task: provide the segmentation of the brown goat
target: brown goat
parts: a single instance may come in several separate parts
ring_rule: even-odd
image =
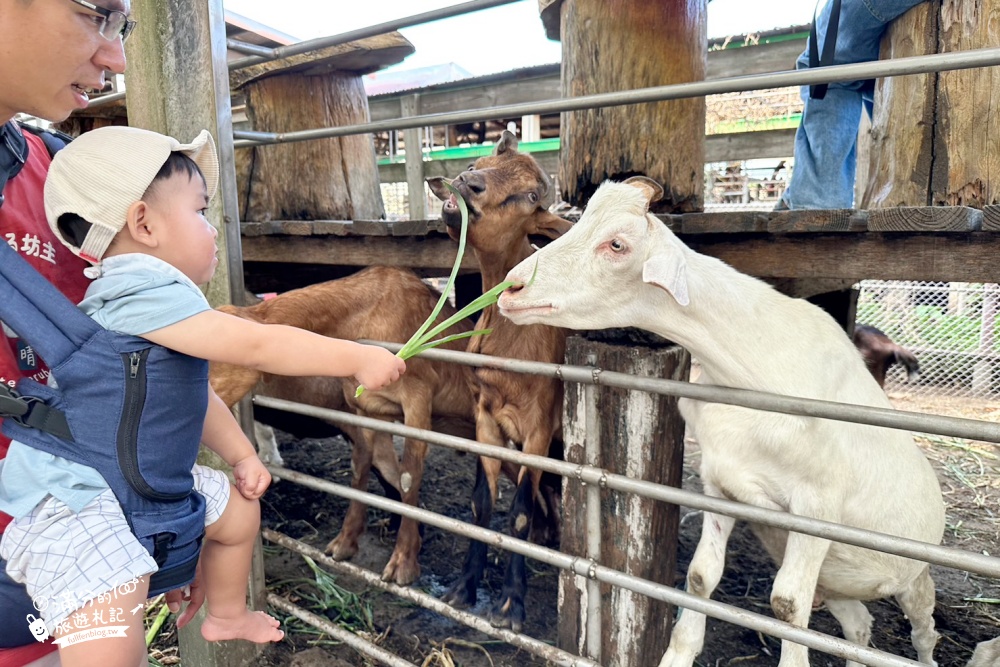
[[[869,370],[875,378],[880,386],[884,387],[885,379],[888,369],[893,363],[900,363],[906,370],[910,381],[916,380],[919,375],[919,364],[917,358],[909,351],[894,342],[880,330],[874,327],[866,325],[857,325],[852,336],[852,341],[861,354]]]
[[[413,272],[403,268],[370,267],[348,277],[294,290],[252,306],[242,307],[224,306],[219,309],[258,322],[291,325],[335,338],[405,342],[431,313],[440,295],[433,291]],[[405,425],[423,429],[432,429],[432,415],[447,419],[472,421],[473,401],[469,388],[472,378],[468,367],[413,358],[407,362],[407,372],[398,381],[379,391],[366,391],[357,399],[354,395],[357,384],[353,379],[321,378],[282,378],[235,366],[211,364],[210,379],[214,390],[231,406],[261,381],[264,394],[338,410],[348,408],[358,414],[388,420],[402,419]],[[398,488],[404,502],[417,507],[427,443],[406,438],[401,468],[389,435],[341,425],[352,442],[352,488],[365,490],[373,462],[386,480]],[[403,517],[394,550],[381,578],[407,586],[419,576],[418,554],[422,543],[417,522]],[[366,506],[352,500],[339,534],[326,548],[337,559],[348,559],[358,552],[358,539],[366,525]],[[447,330],[442,336],[470,330],[472,325],[464,321]],[[446,305],[437,321],[441,321],[456,311]],[[464,349],[465,340],[443,345],[451,349]]]
[[[550,190],[549,179],[530,155],[519,153],[515,136],[505,130],[492,155],[482,157],[452,182],[469,207],[468,241],[480,265],[484,292],[504,280],[507,271],[534,252],[529,236],[558,237],[571,227],[569,222],[546,211],[543,204]],[[482,368],[475,371],[476,435],[478,441],[504,447],[511,442],[527,453],[548,456],[553,438],[560,434],[563,390],[560,380]],[[519,326],[500,316],[495,305],[483,310],[475,329],[492,328],[492,334],[470,339],[468,351],[534,361],[562,363],[565,350],[566,330],[541,325]],[[541,471],[521,467],[516,474],[517,491],[511,505],[510,528],[512,535],[526,540],[545,515],[552,522],[555,517],[552,496],[540,495]],[[524,556],[511,554],[501,595],[491,614],[491,624],[520,631],[525,617],[524,600],[527,584]],[[461,577],[442,598],[454,606],[467,607],[475,603],[486,560],[486,544],[472,540]],[[474,524],[488,526],[497,497],[497,481],[503,465],[494,458],[480,458],[473,498]],[[454,195],[445,187],[442,179],[428,179],[431,189],[444,203],[441,215],[452,237],[457,240],[462,218]]]

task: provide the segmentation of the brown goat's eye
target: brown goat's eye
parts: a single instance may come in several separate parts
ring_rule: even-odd
[[[537,202],[539,198],[537,193],[533,192],[529,192],[528,194],[528,198],[531,203],[537,203]]]
[[[609,246],[614,252],[619,253],[625,251],[625,244],[619,239],[615,238],[609,242]]]

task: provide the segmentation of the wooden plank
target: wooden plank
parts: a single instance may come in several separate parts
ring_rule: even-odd
[[[768,213],[755,211],[691,213],[681,215],[681,234],[687,234],[762,232],[767,231],[768,221]]]
[[[1000,232],[1000,206],[994,205],[983,207],[983,231],[987,231]]]
[[[810,210],[782,211],[769,213],[767,231],[771,233],[837,232],[864,232],[867,228],[867,212],[851,209],[841,210]]]
[[[784,235],[688,235],[683,240],[697,251],[719,258],[743,272],[760,277],[820,278],[937,281],[1000,282],[1000,264],[995,259],[1000,251],[1000,234],[980,232],[929,234],[902,233],[878,234],[869,232],[864,234]]]
[[[414,267],[430,270],[442,270],[445,276],[453,265],[457,251],[457,244],[447,238],[361,237],[357,236],[329,237],[262,236],[244,239],[243,247],[244,261],[279,262],[356,267],[379,265]],[[460,266],[465,270],[478,271],[479,267],[472,253],[467,251]]]
[[[393,236],[425,236],[431,232],[447,233],[445,224],[442,219],[437,218],[430,220],[401,220],[392,222],[391,227],[391,232]]]
[[[390,236],[390,230],[389,223],[384,220],[355,220],[349,232],[354,235],[373,236]]]
[[[914,207],[898,207],[872,210],[868,212],[868,227],[870,231],[915,231],[938,232],[958,232],[977,231],[982,228],[983,215],[981,211],[966,207],[942,207],[916,206]]]
[[[797,58],[805,50],[806,38],[797,38],[789,40],[738,48],[708,51],[706,77],[710,79],[740,76],[790,70],[794,70]]]

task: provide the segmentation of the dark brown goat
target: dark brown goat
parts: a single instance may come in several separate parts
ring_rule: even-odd
[[[370,267],[351,276],[291,291],[255,305],[242,308],[224,305],[221,310],[258,322],[291,325],[335,338],[405,342],[431,313],[439,295],[409,270],[390,267]],[[358,398],[353,397],[357,384],[353,379],[321,378],[284,378],[234,366],[211,364],[210,379],[214,390],[230,406],[249,392],[260,380],[265,394],[331,409],[349,409],[361,415],[388,420],[402,419],[407,426],[430,430],[433,417],[471,422],[473,413],[472,376],[468,367],[413,358],[407,362],[407,372],[400,380],[379,391],[366,391]],[[373,462],[384,478],[399,490],[404,502],[417,507],[427,443],[406,438],[401,467],[389,435],[341,425],[352,442],[352,487],[365,491]],[[395,549],[381,577],[405,586],[419,576],[418,554],[422,543],[416,520],[402,518]],[[337,559],[351,558],[358,551],[358,539],[366,525],[366,506],[352,500],[338,536],[326,548]],[[472,329],[470,323],[463,321],[448,329],[441,337]],[[457,340],[442,347],[463,350],[465,341]],[[441,321],[456,311],[446,305],[437,321]],[[454,430],[437,423],[437,430]]]
[[[504,280],[506,273],[533,252],[530,236],[558,237],[571,227],[569,222],[546,211],[544,204],[551,186],[548,178],[531,155],[518,153],[515,135],[505,130],[492,155],[482,157],[452,182],[469,207],[468,241],[480,265],[484,292]],[[478,441],[503,447],[512,443],[527,453],[548,456],[553,438],[560,434],[563,390],[560,380],[482,368],[475,371],[476,435]],[[563,362],[567,331],[542,325],[518,326],[499,315],[496,305],[483,310],[475,329],[492,328],[492,334],[470,339],[468,351],[527,360],[558,363]],[[541,471],[521,467],[515,474],[517,490],[511,505],[510,530],[515,537],[528,539],[544,517],[553,522],[556,516],[551,494],[540,493]],[[492,625],[520,630],[525,617],[524,600],[527,584],[524,557],[511,553],[502,593],[491,614]],[[488,552],[484,543],[472,541],[461,577],[442,598],[454,606],[467,607],[475,603]],[[497,496],[497,483],[502,467],[498,460],[484,457],[479,460],[476,486],[473,493],[474,524],[488,528]],[[432,190],[444,203],[441,215],[453,238],[457,239],[462,219],[456,199],[439,178],[427,180]]]
[[[874,327],[866,325],[857,325],[853,334],[852,339],[855,346],[861,354],[869,370],[878,382],[880,386],[884,387],[885,379],[888,369],[893,363],[899,363],[906,369],[909,381],[915,381],[919,375],[919,364],[917,358],[909,351],[894,342],[880,330]]]

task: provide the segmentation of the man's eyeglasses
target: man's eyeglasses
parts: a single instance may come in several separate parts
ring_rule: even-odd
[[[125,13],[98,6],[84,0],[70,0],[73,2],[99,15],[102,19],[99,24],[98,29],[101,36],[110,41],[114,40],[120,37],[123,43],[127,40],[136,25],[135,21],[129,19]]]

